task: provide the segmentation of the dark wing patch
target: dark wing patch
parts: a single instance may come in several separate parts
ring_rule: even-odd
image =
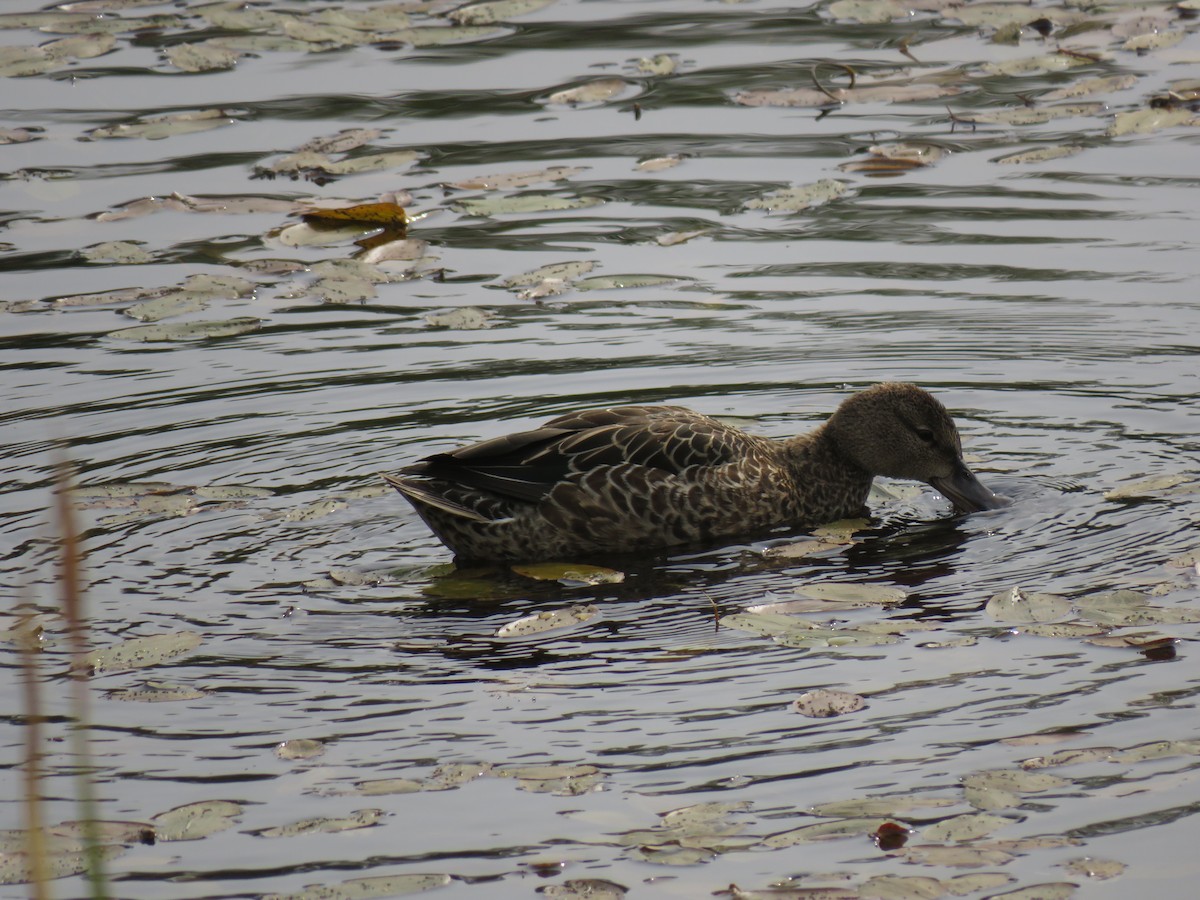
[[[623,465],[642,466],[675,475],[692,466],[719,466],[752,454],[767,442],[680,407],[620,407],[579,412],[555,419],[540,428],[480,442],[449,453],[436,454],[401,471],[407,475],[421,475],[527,502],[539,502],[568,476]]]

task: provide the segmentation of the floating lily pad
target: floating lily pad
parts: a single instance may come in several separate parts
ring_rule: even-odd
[[[483,2],[473,3],[456,8],[447,14],[448,18],[460,25],[475,25],[488,24],[528,14],[543,9],[557,0],[483,0]]]
[[[562,883],[547,885],[538,890],[547,900],[624,900],[629,889],[614,882],[601,879],[568,879]]]
[[[876,832],[882,826],[887,824],[892,820],[883,818],[850,818],[826,822],[821,822],[803,826],[767,836],[761,842],[762,848],[779,849],[800,844],[867,835]]]
[[[312,834],[336,833],[374,826],[380,822],[386,813],[380,809],[361,809],[343,817],[314,817],[283,825],[251,832],[257,836],[270,838],[289,837]]]
[[[1065,622],[1061,623],[1040,623],[1024,624],[1012,629],[1018,633],[1053,638],[1070,638],[1091,637],[1105,633],[1106,629],[1102,626],[1090,623]]]
[[[740,105],[756,107],[760,106],[816,108],[847,103],[884,102],[916,102],[941,98],[961,93],[963,89],[952,85],[898,82],[850,88],[831,87],[828,92],[813,88],[771,89],[757,89],[739,92],[733,96],[734,102]]]
[[[368,898],[401,896],[425,892],[449,885],[454,881],[454,877],[447,874],[432,874],[415,873],[389,876],[375,876],[352,879],[336,883],[307,885],[302,891],[285,894],[263,894],[263,900],[364,900]]]
[[[1127,866],[1119,861],[1089,857],[1083,857],[1070,860],[1062,865],[1071,873],[1095,880],[1106,880],[1120,876],[1126,870]]]
[[[221,800],[210,800],[184,805],[154,816],[151,820],[157,841],[182,841],[197,840],[230,829],[237,824],[235,820],[243,814],[243,807],[236,802]]]
[[[541,563],[537,564],[524,564],[512,566],[512,571],[522,576],[538,580],[555,581],[570,585],[590,585],[620,583],[625,579],[624,573],[607,567],[570,563]]]
[[[845,195],[847,188],[845,183],[830,179],[825,179],[815,183],[771,193],[761,198],[752,199],[744,204],[747,209],[760,209],[770,212],[798,212],[833,201]]]
[[[176,136],[206,131],[234,124],[236,120],[223,109],[206,109],[148,118],[140,121],[96,128],[87,133],[90,138],[98,140],[116,138],[158,140]]]
[[[1070,614],[1072,604],[1067,599],[1054,594],[1030,592],[1014,587],[1009,590],[993,595],[988,601],[985,607],[985,612],[997,621],[1011,623],[1051,622]]]
[[[260,319],[248,317],[239,317],[234,319],[215,321],[206,321],[161,325],[147,325],[118,330],[110,333],[109,337],[124,340],[143,342],[170,342],[203,340],[235,336],[259,330],[263,325]]]
[[[510,214],[527,214],[540,212],[565,211],[594,207],[603,203],[603,199],[592,197],[568,197],[546,194],[525,194],[490,198],[470,198],[457,201],[451,207],[466,215],[485,217]]]
[[[579,106],[585,104],[599,104],[622,94],[630,87],[622,78],[606,78],[592,81],[550,94],[546,99],[547,103],[553,105]]]
[[[969,813],[943,820],[923,829],[921,833],[922,838],[930,842],[969,841],[988,835],[995,831],[1013,824],[1016,820],[1001,816],[985,813]]]
[[[596,607],[591,605],[576,605],[566,609],[547,611],[527,616],[500,627],[495,636],[499,638],[523,638],[535,635],[543,635],[548,632],[571,628],[595,618],[598,614]]]
[[[865,699],[860,695],[831,689],[820,689],[806,692],[791,703],[791,710],[807,717],[824,718],[838,716],[863,709],[866,705]]]
[[[304,760],[316,758],[323,755],[327,749],[322,741],[311,739],[299,738],[284,741],[275,746],[275,754],[278,758],[286,760]]]
[[[156,635],[129,639],[118,644],[91,652],[83,662],[89,672],[94,675],[132,670],[162,664],[189,653],[201,645],[203,641],[201,635],[187,630]]]
[[[138,687],[118,689],[107,692],[105,696],[109,699],[137,702],[173,702],[185,700],[194,700],[207,696],[206,692],[186,685],[177,685],[160,682],[147,682]]]
[[[1107,500],[1116,500],[1139,499],[1152,496],[1176,486],[1196,480],[1196,475],[1174,473],[1142,478],[1122,484],[1106,492],[1103,497]]]
[[[549,279],[555,279],[570,281],[593,270],[597,263],[590,260],[581,260],[545,265],[531,271],[504,279],[501,283],[506,288],[534,285]]]
[[[77,849],[53,851],[43,854],[41,861],[46,876],[52,879],[63,878],[84,872],[88,867],[91,854],[82,848]],[[33,877],[34,869],[25,850],[0,854],[0,884],[23,884],[30,883]],[[125,846],[102,845],[93,849],[99,860],[106,862],[115,858],[127,851]]]
[[[844,801],[837,801],[815,805],[808,810],[812,815],[821,816],[844,817],[906,817],[925,810],[940,809],[957,805],[958,801],[948,798],[930,796],[923,794],[897,794]]]
[[[834,551],[846,550],[847,542],[841,541],[815,540],[807,540],[789,544],[772,546],[764,550],[762,554],[765,559],[795,559],[824,554]]]
[[[413,793],[425,790],[423,782],[411,779],[398,777],[394,778],[379,779],[356,782],[354,786],[356,793],[362,796],[374,796]]]
[[[195,73],[228,69],[234,67],[243,55],[240,51],[213,41],[197,41],[199,42],[175,44],[166,48],[164,52],[168,62],[175,67],[185,72]]]
[[[492,327],[496,314],[491,311],[474,307],[463,307],[445,313],[431,314],[425,317],[426,323],[432,327],[460,330],[478,330]]]
[[[209,305],[210,295],[187,291],[174,291],[134,305],[123,310],[123,314],[143,322],[156,322],[162,319],[205,309]]]
[[[646,862],[662,865],[689,866],[708,861],[716,855],[714,851],[704,849],[683,847],[676,843],[671,843],[660,845],[645,845],[634,848],[630,853],[634,858]]]
[[[630,289],[676,283],[688,279],[677,276],[668,276],[645,274],[627,275],[599,276],[584,279],[574,282],[573,287],[581,291],[622,289]]]
[[[81,255],[90,262],[97,263],[112,263],[122,265],[132,265],[148,263],[154,260],[153,255],[142,249],[142,242],[118,241],[111,241],[93,245],[82,250]]]
[[[984,64],[981,69],[988,75],[1023,76],[1040,75],[1064,71],[1089,64],[1090,60],[1084,55],[1076,55],[1064,52],[1057,52],[1016,59]]]
[[[670,232],[660,235],[654,239],[659,246],[673,246],[684,243],[693,239],[710,233],[711,229],[704,228],[695,230],[679,232]]]
[[[1192,126],[1200,124],[1200,119],[1192,111],[1186,108],[1151,108],[1117,113],[1106,133],[1111,137],[1116,137],[1131,134],[1149,134],[1169,128],[1181,126]]]
[[[1065,749],[1043,756],[1022,760],[1020,764],[1023,769],[1031,770],[1080,764],[1084,764],[1099,761],[1109,761],[1117,750],[1112,747],[1095,747],[1093,748]]]
[[[426,783],[427,789],[440,790],[446,790],[456,788],[473,780],[489,775],[494,767],[489,763],[448,763],[439,766],[435,769]]]
[[[1012,883],[1015,879],[1011,876],[1001,873],[974,873],[955,876],[942,882],[953,896],[965,896],[980,891],[994,889]]]
[[[796,589],[797,593],[826,602],[834,606],[849,608],[872,606],[894,606],[904,602],[907,598],[907,592],[902,589],[886,585],[830,582],[808,585]]]
[[[292,522],[309,521],[327,516],[335,512],[345,509],[347,505],[345,501],[334,499],[323,499],[289,509],[281,518],[285,521]]]
[[[1033,772],[1016,769],[1004,769],[982,771],[970,774],[963,779],[964,786],[987,786],[1020,793],[1037,793],[1066,786],[1069,781],[1047,773]]]
[[[897,853],[909,862],[957,868],[972,868],[986,866],[1001,866],[1013,860],[1015,855],[1001,850],[961,846],[918,845],[906,847]]]
[[[1078,885],[1066,882],[1038,884],[998,894],[992,894],[990,900],[1067,900],[1075,895],[1078,890]]]
[[[1070,157],[1082,152],[1085,148],[1078,145],[1054,145],[1010,154],[996,158],[994,162],[1002,164],[1029,164]]]
[[[449,183],[445,186],[465,190],[501,190],[527,187],[537,184],[561,181],[586,171],[586,167],[553,166],[543,169],[473,177]]]

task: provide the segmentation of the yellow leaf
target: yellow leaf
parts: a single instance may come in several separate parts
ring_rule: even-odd
[[[394,228],[404,228],[409,220],[403,207],[391,202],[380,202],[340,208],[324,209],[310,209],[302,214],[303,219],[309,224],[327,222],[335,223],[350,222],[371,224]]]

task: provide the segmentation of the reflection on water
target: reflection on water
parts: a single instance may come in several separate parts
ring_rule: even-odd
[[[1198,801],[1194,744],[1131,750],[1150,741],[1194,741],[1196,679],[1187,674],[1200,596],[1194,567],[1168,564],[1197,549],[1198,409],[1194,142],[1195,19],[1165,4],[1134,14],[1039,6],[1057,30],[1046,41],[1025,23],[963,21],[974,6],[863,25],[844,5],[799,10],[689,2],[529,4],[491,24],[445,17],[449,6],[121,4],[97,2],[65,21],[3,19],[6,111],[0,158],[5,264],[0,330],[8,485],[0,510],[4,583],[49,610],[53,592],[52,446],[63,440],[79,468],[95,643],[187,630],[204,637],[197,651],[151,669],[96,677],[94,720],[104,818],[143,821],[170,808],[218,797],[241,805],[233,825],[202,840],[133,847],[111,863],[123,898],[287,893],[351,878],[432,873],[454,876],[440,896],[528,897],[572,879],[607,878],[638,896],[696,897],[823,872],[844,889],[875,876],[1001,873],[972,896],[1045,882],[1074,882],[1088,898],[1182,892],[1195,880],[1187,822]],[[762,549],[799,537],[614,560],[624,582],[592,587],[533,581],[504,570],[452,572],[447,553],[374,474],[455,445],[520,429],[581,406],[678,402],[779,438],[814,426],[851,390],[885,378],[921,382],[955,411],[973,467],[1012,507],[958,519],[933,491],[892,491],[853,544],[808,558],[769,559]],[[1178,637],[1175,659],[1027,633],[984,612],[988,597],[1016,586],[1068,596],[1131,587],[1179,619],[1118,630]],[[1008,819],[962,842],[914,833],[908,844],[950,843],[1001,854],[972,869],[885,855],[863,834],[817,844],[783,838],[821,804],[896,794],[937,802],[887,813],[916,829],[980,810]],[[831,631],[879,627],[891,642],[801,649],[716,623],[749,606],[792,599],[799,585],[830,581],[902,586],[909,595],[896,609],[842,609],[814,617]],[[394,194],[414,214],[410,245],[369,257],[350,241],[294,246],[282,238],[296,203],[348,206]],[[961,91],[928,101],[851,103],[837,109],[737,105],[739,91],[810,87],[815,61],[851,63],[860,85],[914,78]],[[1047,771],[1063,781],[983,801],[963,779],[1065,749],[1111,747],[1111,753]],[[885,179],[838,167],[900,140],[946,150],[937,163]],[[844,197],[802,212],[767,214],[747,202],[829,177],[847,183]],[[521,640],[496,637],[501,625],[578,603],[598,611],[582,625]],[[63,629],[45,616],[49,736],[64,736]],[[818,686],[864,695],[865,710],[828,720],[798,716],[790,702]],[[49,744],[48,819],[72,820],[71,758],[60,741]],[[141,341],[123,329],[236,320],[254,324],[228,337]],[[382,809],[372,827],[271,838],[247,832]],[[223,40],[233,66],[186,74],[171,46]],[[552,93],[616,75],[626,83],[612,98],[555,104]],[[1164,472],[1193,478],[1122,500],[1103,497],[1117,483]],[[189,699],[142,703],[109,693],[149,682],[190,688]],[[1120,133],[1117,116],[1183,103],[1177,122]],[[1099,104],[1063,117],[1009,125],[1025,102]],[[706,801],[739,804],[685,830],[659,814]],[[494,313],[479,330],[439,327],[426,317],[467,307]],[[11,688],[0,745],[22,758],[19,700]],[[1080,154],[1021,165],[993,162],[1018,151],[1070,145]],[[1084,856],[1128,864],[1112,882],[1064,866]],[[319,757],[280,759],[274,746],[301,737],[324,742]],[[1072,101],[1046,94],[1117,74],[1131,77]],[[520,277],[566,262],[593,263],[580,278]],[[448,186],[515,173],[529,182],[500,190]],[[499,197],[528,205],[480,216],[465,202]],[[1156,31],[1179,43],[1140,49],[1125,42]],[[827,90],[848,88],[848,74],[818,66]],[[336,137],[300,166],[285,162],[312,142]],[[93,28],[116,36],[44,48]],[[982,67],[1041,57],[1030,73]],[[9,768],[0,797],[19,796],[18,771]],[[18,826],[21,806],[7,798],[2,825]],[[160,129],[112,139],[93,129]]]

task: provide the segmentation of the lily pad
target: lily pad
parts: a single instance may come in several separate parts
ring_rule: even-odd
[[[1071,612],[1071,602],[1055,594],[1028,592],[1014,586],[1009,590],[994,595],[988,600],[984,611],[994,619],[1001,622],[1019,623],[1050,622],[1062,618]]]
[[[624,581],[625,575],[620,571],[600,566],[568,563],[540,563],[538,564],[524,564],[512,566],[512,571],[519,575],[537,580],[554,581],[570,585],[590,585],[620,583]]]
[[[553,166],[544,169],[478,176],[447,183],[447,187],[465,190],[501,190],[527,187],[537,184],[561,181],[586,171],[586,167]]]
[[[196,632],[180,631],[150,636],[133,638],[112,646],[93,651],[85,657],[84,664],[90,674],[95,675],[126,671],[162,664],[188,654],[202,644],[203,638]]]
[[[743,205],[748,209],[760,209],[770,212],[798,212],[833,201],[845,195],[847,188],[846,183],[830,179],[825,179],[814,183],[771,193],[761,198],[752,199]]]
[[[425,892],[449,885],[454,881],[454,876],[439,873],[435,874],[414,873],[407,874],[358,878],[331,884],[314,884],[305,886],[301,891],[287,894],[263,894],[263,900],[365,900],[369,898],[402,896]]]
[[[630,87],[622,78],[606,78],[591,81],[552,93],[546,99],[546,103],[553,105],[577,106],[587,104],[599,104],[622,94]]]
[[[767,836],[761,842],[762,848],[779,849],[800,844],[866,835],[876,832],[882,826],[887,824],[892,820],[884,818],[850,818],[812,824]]]
[[[971,868],[987,866],[1001,866],[1013,860],[1016,855],[1000,850],[962,846],[918,845],[906,847],[897,853],[910,862],[954,868]]]
[[[299,738],[284,741],[275,746],[275,754],[278,758],[286,760],[304,760],[316,758],[322,756],[326,750],[325,744],[321,741],[313,739]]]
[[[927,841],[940,843],[951,841],[960,842],[973,840],[990,834],[995,831],[1013,824],[1016,820],[1001,816],[985,813],[968,813],[943,820],[923,829],[920,835]]]
[[[1120,876],[1126,870],[1127,866],[1119,861],[1089,857],[1083,857],[1070,860],[1062,865],[1071,873],[1095,880],[1106,880]]]
[[[865,699],[860,695],[831,689],[820,689],[806,692],[791,703],[792,711],[811,718],[825,718],[838,716],[863,709],[866,705]]]
[[[157,841],[182,841],[197,840],[236,826],[236,819],[242,815],[243,807],[236,802],[221,800],[209,800],[184,805],[154,816],[151,820]]]
[[[483,2],[473,3],[459,7],[446,14],[448,18],[460,25],[477,25],[494,23],[538,11],[557,1],[555,0],[483,0]]]
[[[236,336],[259,330],[263,326],[260,319],[248,317],[241,317],[228,320],[208,321],[162,325],[147,325],[118,330],[110,333],[109,337],[124,340],[143,342],[169,342],[192,341]]]
[[[495,636],[499,638],[524,638],[536,635],[543,635],[548,632],[568,629],[591,620],[598,615],[598,611],[594,605],[576,605],[565,609],[546,611],[526,616],[502,626],[497,630]]]
[[[144,702],[173,702],[185,700],[194,700],[207,696],[206,692],[186,685],[177,685],[160,682],[147,682],[138,687],[118,689],[110,691],[105,694],[107,698],[121,701]]]
[[[546,194],[524,194],[489,198],[468,198],[452,203],[452,208],[466,215],[485,217],[512,214],[527,214],[540,212],[565,211],[589,208],[603,203],[603,199],[592,197],[568,197]]]
[[[338,833],[377,825],[386,814],[382,809],[363,809],[354,811],[350,815],[341,817],[314,817],[283,825],[251,832],[257,836],[271,838],[300,836],[301,835]]]
[[[445,313],[431,314],[425,317],[426,323],[432,327],[460,330],[478,330],[492,327],[495,316],[494,312],[474,307],[463,307]]]

